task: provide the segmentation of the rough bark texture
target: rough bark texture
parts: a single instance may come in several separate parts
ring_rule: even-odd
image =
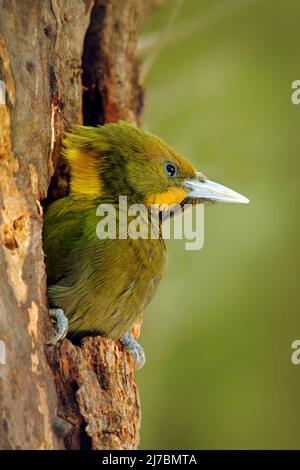
[[[6,344],[6,365],[0,365],[0,449],[57,449],[61,448],[124,449],[136,448],[139,440],[140,408],[131,360],[116,343],[103,338],[86,338],[80,348],[66,339],[58,346],[45,348],[44,343],[53,330],[47,314],[46,283],[41,236],[43,217],[41,202],[46,196],[53,171],[58,168],[52,181],[48,199],[55,199],[68,191],[68,168],[58,163],[61,138],[64,130],[77,121],[94,124],[123,119],[138,123],[142,107],[142,93],[138,81],[136,54],[137,36],[146,1],[138,0],[51,0],[43,2],[32,0],[0,0],[0,78],[6,84],[6,105],[0,105],[0,338]],[[84,112],[82,116],[82,53],[83,57]]]
[[[140,419],[140,408],[137,389],[134,381],[133,370],[130,359],[124,356],[124,352],[119,349],[114,342],[108,339],[94,337],[84,339],[81,348],[77,347],[67,340],[58,348],[52,348],[49,356],[53,369],[58,387],[59,405],[58,414],[64,417],[64,420],[56,420],[56,426],[57,432],[64,436],[67,447],[73,449],[134,449],[138,443]]]

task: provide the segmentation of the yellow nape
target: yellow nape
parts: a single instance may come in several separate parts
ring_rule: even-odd
[[[187,193],[183,188],[177,187],[173,187],[163,192],[152,195],[148,197],[147,196],[146,202],[147,206],[154,204],[161,206],[165,206],[167,208],[166,209],[171,207],[177,204],[179,204],[187,197]]]
[[[101,184],[99,172],[96,167],[93,156],[76,148],[67,148],[66,158],[71,167],[71,180],[70,185],[72,193],[84,196],[93,197],[99,196],[101,192]]]

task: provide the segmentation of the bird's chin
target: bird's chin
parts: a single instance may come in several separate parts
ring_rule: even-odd
[[[182,214],[184,210],[185,213],[198,205],[203,204],[214,204],[216,201],[211,200],[203,198],[197,198],[187,197],[183,199],[181,203],[175,205],[170,207],[169,210],[160,210],[159,213],[160,221],[162,222],[168,219],[178,215]]]

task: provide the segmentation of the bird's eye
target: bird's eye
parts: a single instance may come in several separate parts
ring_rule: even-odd
[[[168,162],[169,163],[165,163],[164,167],[167,174],[170,178],[173,178],[177,176],[177,172],[178,172],[176,165],[172,163]]]

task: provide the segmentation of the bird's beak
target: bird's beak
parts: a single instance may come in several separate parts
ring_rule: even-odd
[[[203,199],[207,201],[225,202],[232,203],[239,203],[246,204],[250,202],[248,198],[222,185],[209,180],[201,173],[197,173],[196,179],[185,180],[185,186],[188,190],[188,197],[195,200],[199,200]]]

